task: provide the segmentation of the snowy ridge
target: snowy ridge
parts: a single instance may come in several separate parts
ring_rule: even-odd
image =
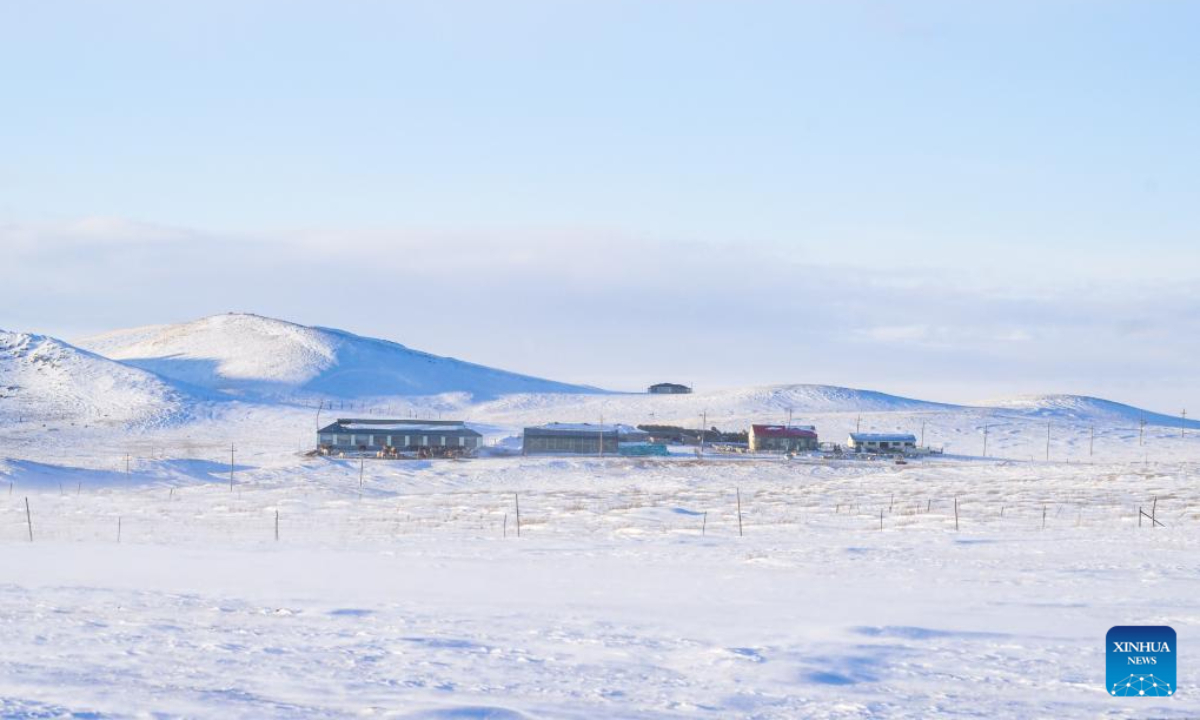
[[[1064,394],[1047,394],[1043,395],[1027,395],[984,401],[975,404],[983,407],[1015,411],[1025,415],[1082,422],[1100,422],[1136,426],[1143,418],[1148,425],[1179,427],[1185,422],[1180,416],[1172,416],[1148,411],[1129,405],[1096,397]],[[1200,428],[1200,422],[1186,419],[1186,428]]]
[[[1,411],[18,417],[109,418],[123,421],[185,414],[194,419],[224,415],[221,400],[241,399],[258,408],[258,417],[280,413],[283,405],[316,406],[318,400],[335,413],[350,410],[403,417],[455,417],[512,428],[558,422],[610,422],[672,424],[693,427],[704,417],[711,428],[742,429],[753,423],[803,423],[820,425],[834,438],[849,428],[912,432],[933,415],[945,416],[941,422],[974,433],[989,419],[1028,422],[1053,418],[1072,425],[1135,429],[1142,418],[1150,425],[1179,429],[1181,419],[1094,397],[1066,395],[1035,395],[963,405],[931,402],[869,390],[814,384],[794,384],[706,390],[680,395],[614,393],[513,373],[413,350],[397,343],[248,314],[226,314],[180,324],[120,330],[84,339],[88,352],[46,337],[9,333],[5,342],[4,377],[0,379]],[[1187,428],[1200,428],[1200,422],[1188,420]]]
[[[186,391],[150,373],[99,356],[50,337],[0,330],[0,416],[5,422],[50,420],[100,424],[156,423],[183,413],[189,402],[199,400]]]
[[[414,350],[394,342],[364,337],[340,330],[306,326],[256,315],[232,314],[211,316],[187,323],[121,330],[86,338],[80,342],[83,347],[133,366],[202,387],[247,398],[286,399],[322,396],[348,398],[432,395],[455,392],[466,393],[476,399],[490,399],[503,394],[529,392],[581,393],[601,391],[509,372]]]
[[[691,394],[659,395],[636,393],[586,396],[553,394],[524,394],[507,396],[468,408],[473,416],[516,425],[549,422],[595,422],[601,416],[614,421],[678,424],[693,427],[706,412],[711,424],[725,428],[757,422],[784,422],[790,414],[797,423],[807,416],[835,413],[873,412],[912,412],[954,410],[957,406],[928,402],[872,391],[822,385],[795,384],[698,391]]]

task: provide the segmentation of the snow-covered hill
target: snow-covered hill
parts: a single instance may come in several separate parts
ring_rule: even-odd
[[[1096,397],[1059,394],[1044,395],[1027,395],[979,402],[979,406],[1017,412],[1023,415],[1092,423],[1120,424],[1136,427],[1142,419],[1149,425],[1180,427],[1184,420],[1179,416],[1171,416]],[[1200,428],[1200,422],[1186,419],[1186,428]]]
[[[601,391],[495,369],[414,350],[394,342],[360,336],[339,330],[307,326],[250,314],[227,314],[208,317],[187,323],[121,330],[83,339],[79,344],[102,355],[183,382],[247,398],[291,398],[319,396],[345,398],[434,395],[444,393],[466,393],[476,400],[486,400],[510,393],[580,393]]]
[[[103,424],[154,423],[184,412],[190,403],[199,400],[185,390],[150,373],[105,358],[50,337],[0,330],[0,419],[8,423],[24,421]]]
[[[756,422],[816,424],[823,437],[838,441],[851,431],[903,431],[966,454],[1007,452],[1017,457],[1043,457],[1047,422],[1053,422],[1052,437],[1077,446],[1094,432],[1144,447],[1137,427],[1142,418],[1165,437],[1179,435],[1180,419],[1097,398],[1065,395],[1028,396],[963,405],[936,403],[874,391],[822,385],[796,384],[705,390],[685,395],[614,393],[521,375],[415,351],[396,343],[252,315],[230,313],[187,323],[110,332],[83,341],[95,354],[47,337],[5,332],[0,350],[0,416],[55,421],[62,428],[79,421],[156,424],[167,418],[189,421],[178,430],[194,437],[236,434],[244,443],[258,437],[286,437],[293,448],[303,447],[318,415],[309,413],[319,397],[329,415],[460,417],[482,425],[493,439],[518,434],[521,427],[552,422],[613,422],[698,426],[701,421],[724,430],[741,430]],[[1188,428],[1200,428],[1200,422],[1188,420]]]
[[[796,422],[819,415],[866,412],[876,413],[950,410],[958,407],[896,396],[873,391],[822,385],[795,384],[711,390],[682,395],[612,394],[581,397],[558,394],[523,394],[507,396],[469,408],[472,415],[493,421],[521,424],[549,421],[595,421],[602,415],[610,420],[640,423],[647,422],[695,426],[705,414],[710,424],[725,428],[741,427],[753,422],[784,422],[790,414]]]

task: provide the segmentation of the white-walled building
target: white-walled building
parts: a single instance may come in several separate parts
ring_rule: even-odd
[[[847,443],[847,447],[854,452],[891,453],[909,453],[916,450],[916,438],[913,434],[887,433],[850,433]]]

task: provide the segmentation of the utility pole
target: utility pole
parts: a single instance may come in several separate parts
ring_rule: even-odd
[[[861,431],[861,415],[858,415],[856,419],[856,433],[862,432]]]
[[[1144,430],[1146,423],[1144,416],[1139,419],[1139,446],[1144,445]]]
[[[926,421],[922,419],[921,430],[921,441],[920,443],[921,447],[925,447],[925,433]]]
[[[793,414],[793,410],[790,406],[788,409],[788,416],[787,427],[790,428],[792,424]]]
[[[707,424],[706,415],[706,410],[702,412],[702,424],[700,430],[700,453],[702,454],[704,450]],[[790,418],[789,420],[789,427],[790,425]],[[790,409],[789,414],[790,416]]]
[[[1187,416],[1186,409],[1181,411],[1181,438],[1186,437],[1186,418]]]

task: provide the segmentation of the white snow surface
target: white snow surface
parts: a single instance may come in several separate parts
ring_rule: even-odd
[[[347,398],[437,394],[462,391],[477,399],[518,392],[592,392],[596,390],[495,369],[414,350],[394,342],[359,336],[340,330],[306,326],[251,314],[229,313],[180,324],[121,330],[82,339],[78,344],[105,356],[190,384],[245,397],[284,399],[323,396]]]
[[[14,484],[12,495],[0,495],[0,618],[6,651],[0,659],[0,717],[137,717],[669,718],[1190,717],[1200,712],[1195,693],[1151,699],[1113,699],[1104,692],[1104,633],[1115,624],[1170,624],[1185,648],[1200,642],[1200,464],[1179,460],[1101,464],[947,460],[898,466],[882,463],[704,459],[491,458],[465,462],[367,461],[361,487],[358,462],[299,457],[268,446],[239,445],[232,490],[215,428],[206,430],[211,446],[155,433],[126,475],[115,458],[109,470],[13,459],[0,463],[0,482]],[[1163,528],[1138,527],[1136,510],[1155,498]],[[1180,650],[1180,688],[1195,688],[1200,671]],[[29,498],[34,540],[28,541],[24,499]],[[521,535],[517,537],[514,492],[520,495]]]
[[[961,407],[815,384],[705,391],[677,396],[471,390],[452,373],[437,392],[339,397],[322,389],[296,403],[295,389],[336,375],[336,364],[306,375],[323,361],[283,363],[278,382],[269,368],[243,366],[233,350],[187,381],[241,396],[210,394],[47,338],[5,332],[0,340],[0,629],[0,717],[429,718],[863,718],[1196,717],[1200,665],[1187,660],[1200,641],[1200,437],[1166,415],[1138,428],[1143,411],[1089,398],[1047,397]],[[910,433],[947,453],[897,465],[887,461],[704,455],[678,447],[666,458],[523,457],[503,454],[523,426],[550,422],[701,423],[729,429],[786,421],[788,412],[834,442],[853,431]],[[308,456],[317,426],[337,417],[438,417],[469,420],[498,449],[472,460],[346,460]],[[1179,694],[1169,698],[1114,698],[1105,693],[1104,633],[1121,624],[1168,624],[1179,635]],[[186,375],[168,361],[178,347],[134,352]],[[259,348],[310,347],[295,338],[277,344],[245,337]]]
[[[1172,416],[1140,409],[1129,405],[1089,396],[1058,394],[1026,395],[976,403],[981,406],[1024,411],[1039,416],[1091,422],[1098,421],[1130,423],[1136,424],[1143,420],[1148,424],[1173,426],[1200,429],[1200,422],[1189,420],[1180,415]]]
[[[0,330],[0,423],[35,422],[93,424],[159,423],[176,418],[186,411],[188,404],[201,400],[158,376],[99,356],[50,337]]]

